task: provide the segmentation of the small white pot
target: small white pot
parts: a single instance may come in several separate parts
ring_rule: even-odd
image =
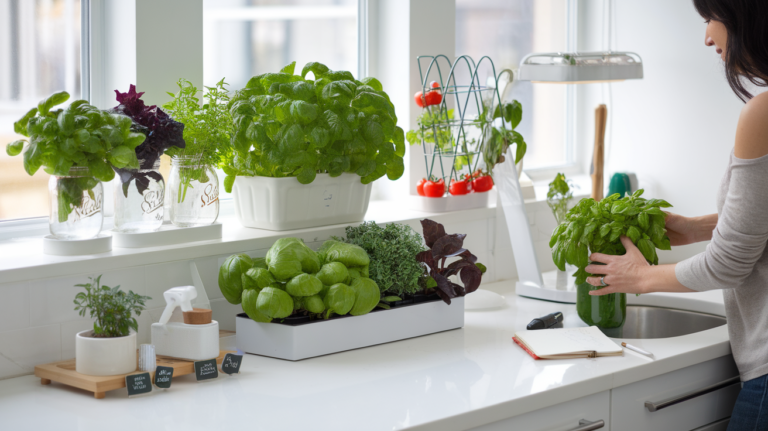
[[[358,175],[345,173],[337,177],[332,177],[328,174],[319,174],[311,184],[302,184],[294,177],[278,178],[237,176],[233,186],[233,195],[236,214],[241,224],[246,227],[279,231],[337,224],[362,222],[369,204],[372,184],[362,184]]]
[[[137,370],[137,354],[136,333],[132,331],[128,336],[111,338],[97,338],[92,336],[93,330],[86,330],[76,334],[76,372],[86,375],[103,376],[125,374]]]

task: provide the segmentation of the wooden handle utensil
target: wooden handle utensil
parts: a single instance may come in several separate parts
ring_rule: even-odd
[[[604,165],[604,145],[607,117],[607,105],[601,104],[595,109],[595,139],[593,159],[593,171],[591,175],[592,179],[592,198],[598,201],[602,200],[604,196],[604,175],[603,171]]]

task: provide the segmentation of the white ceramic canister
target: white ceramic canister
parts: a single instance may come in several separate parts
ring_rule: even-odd
[[[102,376],[126,374],[137,370],[137,354],[136,333],[132,331],[128,336],[109,338],[97,338],[92,336],[93,330],[88,330],[77,333],[76,338],[76,371],[85,375]]]

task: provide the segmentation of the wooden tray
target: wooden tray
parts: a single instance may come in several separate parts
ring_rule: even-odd
[[[139,371],[125,374],[106,376],[92,376],[81,374],[75,371],[76,367],[75,358],[43,365],[35,366],[35,376],[41,378],[41,384],[48,385],[53,381],[92,392],[97,400],[106,397],[106,392],[126,387],[125,380],[126,375],[139,373]],[[173,367],[173,377],[181,376],[194,373],[194,361],[183,360],[157,355],[156,360],[157,366]],[[226,353],[236,353],[233,351],[221,351],[216,360],[217,364],[221,364]],[[154,370],[149,373],[154,382]]]

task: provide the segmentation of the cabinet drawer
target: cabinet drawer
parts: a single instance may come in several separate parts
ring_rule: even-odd
[[[575,400],[538,410],[472,429],[472,431],[514,431],[518,430],[533,431],[566,431],[578,429],[580,420],[585,420],[592,422],[603,420],[604,427],[596,428],[598,424],[593,429],[600,431],[609,431],[610,395],[609,390]]]
[[[691,430],[711,424],[730,416],[740,389],[739,381],[723,384],[717,389],[702,395],[702,390],[739,376],[733,357],[729,355],[617,388],[611,391],[611,427],[616,430],[629,431],[640,431]],[[666,403],[671,400],[678,401]]]

